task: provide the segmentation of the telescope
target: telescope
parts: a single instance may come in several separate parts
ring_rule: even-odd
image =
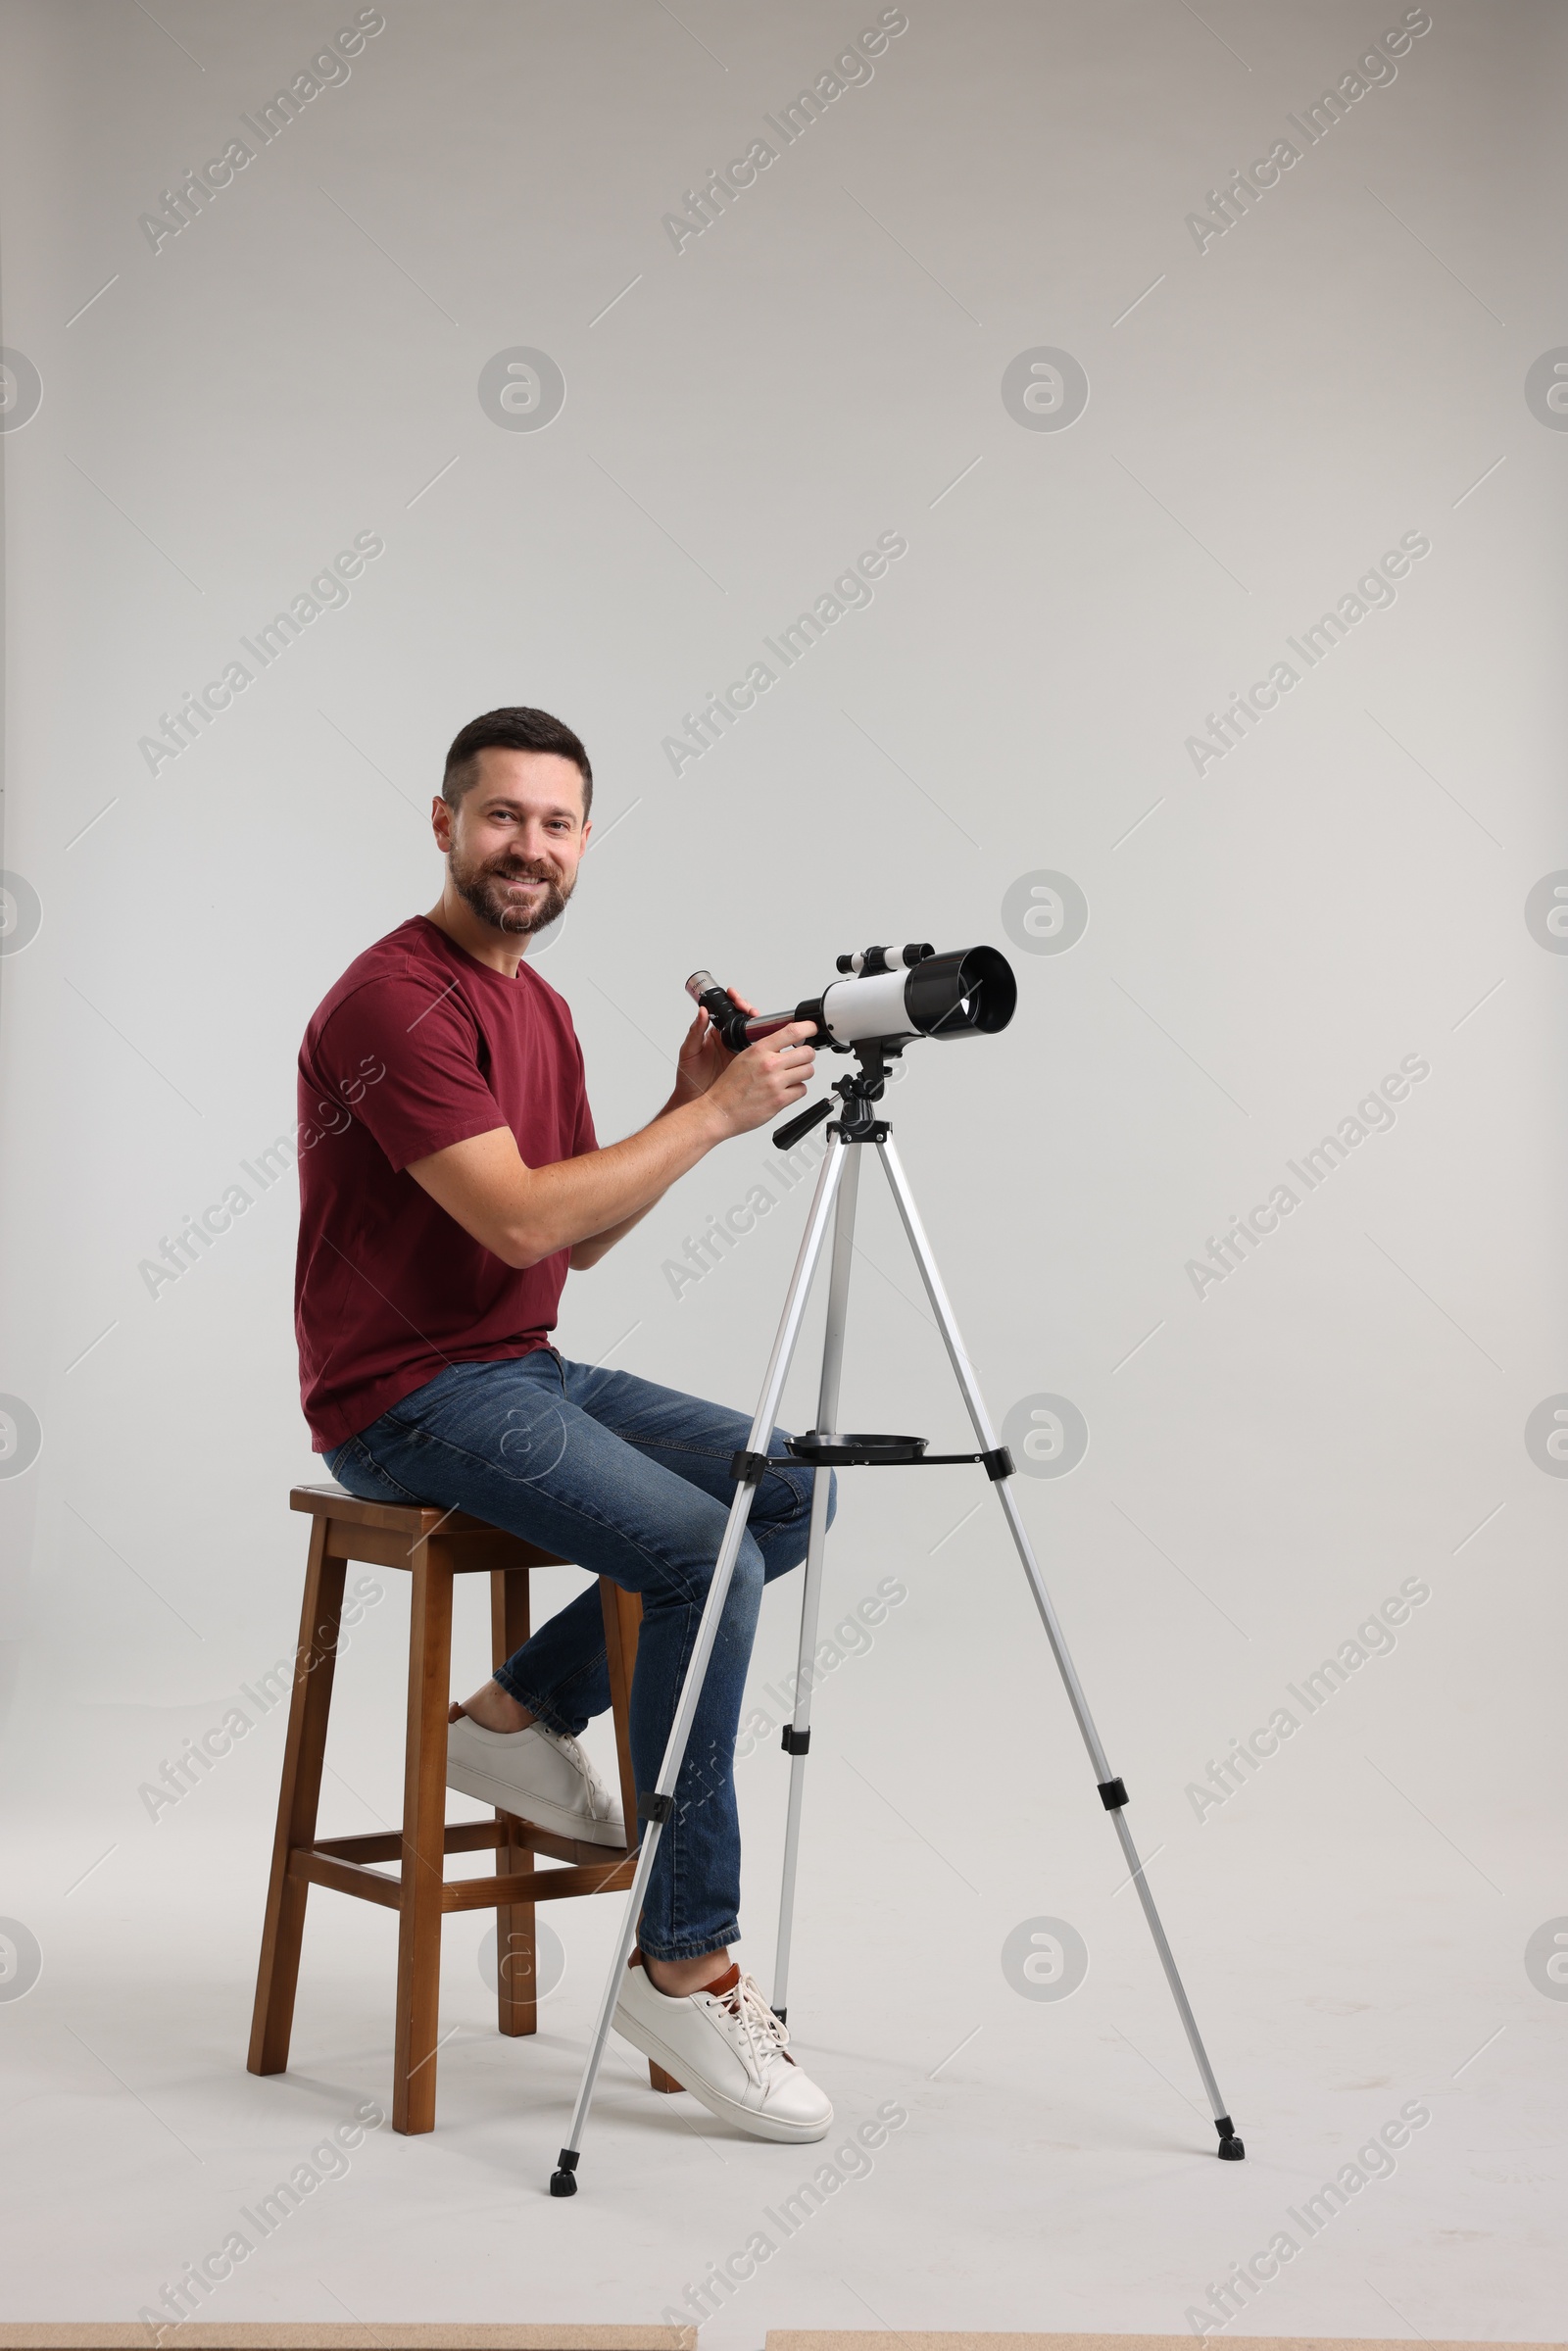
[[[946,1040],[968,1035],[998,1033],[1008,1025],[1016,1005],[1016,982],[1009,963],[998,951],[986,945],[938,955],[928,943],[872,948],[836,958],[840,978],[790,1010],[752,1016],[744,1014],[708,970],[695,971],[685,983],[687,992],[710,1015],[727,1049],[737,1053],[792,1022],[811,1022],[814,1035],[802,1042],[839,1052],[878,1048],[895,1055],[917,1037]]]

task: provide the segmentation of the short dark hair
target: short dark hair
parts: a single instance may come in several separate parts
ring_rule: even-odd
[[[583,810],[585,822],[591,809],[593,787],[592,768],[583,743],[569,727],[546,711],[531,708],[501,708],[468,721],[455,738],[447,754],[441,795],[455,808],[477,779],[477,755],[487,748],[552,753],[574,761],[580,772],[583,790]]]

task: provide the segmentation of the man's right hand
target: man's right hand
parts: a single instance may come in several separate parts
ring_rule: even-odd
[[[814,1048],[804,1041],[817,1035],[814,1022],[793,1020],[740,1053],[710,1088],[705,1101],[721,1119],[730,1136],[759,1128],[796,1104],[807,1092],[814,1067]]]

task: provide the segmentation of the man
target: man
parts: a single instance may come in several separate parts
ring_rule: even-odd
[[[765,1124],[804,1096],[813,1061],[810,1023],[792,1023],[734,1056],[701,1010],[680,1047],[673,1092],[648,1127],[604,1150],[597,1145],[568,1006],[524,961],[528,943],[565,908],[591,830],[592,767],[578,736],[545,711],[507,708],[470,721],[452,744],[431,823],[447,867],[440,900],[360,955],[313,1015],[299,1055],[301,1219],[295,1303],[305,1414],[333,1477],[358,1496],[465,1509],[641,1594],[643,1611],[629,1727],[639,1786],[654,1786],[734,1490],[728,1462],[750,1438],[747,1418],[629,1375],[565,1361],[549,1341],[566,1272],[592,1268],[714,1144]],[[727,1951],[738,1931],[740,1846],[731,1759],[761,1586],[806,1556],[811,1473],[782,1466],[759,1484],[617,2007],[615,2028],[713,2111],[756,2136],[801,2143],[824,2136],[831,2103],[787,2053],[787,2033]],[[575,1738],[610,1701],[599,1592],[592,1585],[450,1713],[448,1785],[544,1828],[619,1846],[624,1822]]]

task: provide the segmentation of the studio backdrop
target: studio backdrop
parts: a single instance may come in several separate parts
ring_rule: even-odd
[[[720,2346],[783,2326],[1189,2328],[1544,2335],[1549,2070],[1568,1996],[1559,1792],[1568,1392],[1560,1200],[1568,907],[1561,685],[1568,347],[1560,243],[1561,18],[1537,0],[1360,6],[656,0],[7,2],[0,161],[5,584],[0,1659],[8,1848],[0,1901],[0,2057],[26,2117],[6,2316],[131,2318],[238,2232],[206,2317],[704,2320]],[[501,703],[553,710],[586,740],[598,787],[580,886],[536,965],[571,1004],[602,1140],[643,1124],[666,1097],[697,965],[765,1007],[796,1003],[872,941],[996,946],[1019,982],[1005,1034],[913,1050],[885,1102],[1250,2157],[1218,2168],[1206,2109],[1015,1558],[979,1470],[849,1472],[829,1550],[790,2018],[859,2159],[750,2147],[612,2063],[595,2116],[595,2187],[567,2211],[545,2199],[619,1905],[560,1903],[542,1935],[540,2035],[499,2040],[481,1916],[447,1924],[438,2131],[418,2143],[386,2129],[395,1930],[366,1909],[313,1893],[291,2073],[243,2072],[306,1538],[288,1490],[323,1473],[301,1418],[291,1315],[301,1032],[347,962],[440,891],[428,808],[458,726]],[[760,1131],[716,1151],[562,1301],[560,1347],[751,1410],[820,1159],[821,1131],[786,1158]],[[884,1187],[865,1170],[842,1425],[971,1439]],[[374,1572],[340,1661],[322,1826],[367,1831],[400,1818],[408,1579]],[[736,1760],[746,1842],[745,1965],[771,1965],[799,1578],[768,1593]],[[361,2140],[270,2232],[238,2218],[356,2115]],[[489,1665],[480,1595],[460,1593],[456,1688]],[[818,1299],[784,1414],[810,1425]],[[1322,2227],[1286,2217],[1351,2167]]]

